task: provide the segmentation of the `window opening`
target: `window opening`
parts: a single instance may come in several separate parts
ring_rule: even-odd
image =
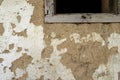
[[[102,13],[102,1],[100,0],[56,0],[56,14],[60,14],[73,13]]]
[[[90,22],[120,22],[120,0],[44,0],[45,6],[45,22],[52,23],[59,23],[57,22],[64,23],[73,23]]]

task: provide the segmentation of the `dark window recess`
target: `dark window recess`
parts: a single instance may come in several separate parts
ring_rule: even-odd
[[[75,23],[94,22],[103,22],[107,23],[112,22],[120,22],[120,18],[119,20],[120,14],[120,0],[44,0],[45,6],[45,22],[48,23]],[[91,14],[88,14],[89,13]],[[60,15],[57,15],[58,14]]]
[[[55,10],[56,14],[60,14],[71,13],[102,13],[102,0],[56,0],[56,9],[55,7],[56,11]]]

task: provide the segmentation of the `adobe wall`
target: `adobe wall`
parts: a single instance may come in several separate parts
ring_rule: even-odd
[[[100,23],[82,24],[45,24],[44,21],[44,15],[43,0],[0,0],[0,80],[119,80],[120,78],[120,27],[120,23],[114,23],[104,24]]]

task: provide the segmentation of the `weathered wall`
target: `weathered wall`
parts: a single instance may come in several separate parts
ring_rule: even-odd
[[[120,23],[103,24],[99,23],[89,24],[44,24],[44,15],[43,0],[0,0],[0,80],[120,80],[120,27]]]

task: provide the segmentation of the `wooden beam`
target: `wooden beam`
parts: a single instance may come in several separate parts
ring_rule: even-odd
[[[45,15],[54,15],[54,0],[46,0],[44,1],[45,3]]]
[[[47,16],[46,14],[45,18],[45,22],[48,23],[87,23],[85,22],[89,23],[88,22],[92,23],[99,22],[105,23],[108,22],[106,23],[113,22],[120,22],[120,14],[115,15],[117,14],[104,13],[100,14],[102,13],[98,14],[94,14],[90,13],[92,14],[86,14],[88,13],[84,14],[86,13],[82,14],[65,14],[61,15],[63,14],[59,15]]]

